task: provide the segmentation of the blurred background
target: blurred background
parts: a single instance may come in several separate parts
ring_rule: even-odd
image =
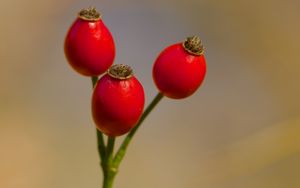
[[[0,37],[0,188],[65,188],[100,187],[102,179],[96,147],[96,135],[90,112],[91,82],[89,78],[80,76],[69,67],[63,54],[63,42],[67,31],[80,9],[93,5],[102,13],[104,21],[113,34],[117,48],[117,55],[115,63],[124,63],[133,66],[136,75],[145,87],[147,105],[157,92],[152,80],[151,73],[152,65],[159,52],[166,46],[183,40],[186,36],[199,35],[205,44],[208,70],[206,80],[200,89],[192,96],[184,100],[172,100],[165,98],[147,119],[135,137],[120,168],[115,184],[115,188],[151,188],[155,187],[190,188],[254,188],[267,188],[300,187],[300,65],[299,46],[300,42],[299,1],[293,0],[281,1],[277,0],[247,1],[230,0],[226,1],[204,0],[166,1],[152,0],[117,0],[113,1],[93,0],[42,0],[1,0],[0,5],[2,20]]]

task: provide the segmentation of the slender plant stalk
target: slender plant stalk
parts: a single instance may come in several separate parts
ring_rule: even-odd
[[[93,88],[94,88],[98,80],[98,77],[97,76],[93,76],[92,78],[91,76],[92,82],[92,84]]]
[[[105,153],[106,153],[105,149],[105,145],[103,135],[102,131],[101,133],[98,129],[96,129],[97,137],[97,145],[98,151],[101,161],[102,164],[102,161],[105,157]]]
[[[113,162],[113,153],[114,149],[115,139],[114,137],[108,137],[108,141],[106,150],[106,154],[103,164],[102,162],[103,176],[104,177],[103,184],[103,188],[112,188],[113,184],[113,181],[115,176],[117,172],[117,170],[113,165],[112,160]]]

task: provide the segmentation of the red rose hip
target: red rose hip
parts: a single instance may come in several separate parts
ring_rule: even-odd
[[[119,136],[124,134],[131,130],[135,126],[142,114],[145,100],[143,87],[137,79],[133,76],[132,69],[126,65],[118,64],[112,66],[108,71],[97,83],[93,92],[92,101],[92,115],[98,129],[105,134],[109,136]]]
[[[189,37],[182,43],[173,44],[162,51],[156,60],[153,67],[153,78],[156,85],[162,94],[170,98],[176,99],[180,99],[185,98],[193,94],[201,84],[203,82],[206,72],[206,62],[203,53],[203,47],[200,40],[198,36],[192,36],[194,37]]]
[[[79,12],[78,17],[70,28],[67,34],[65,41],[64,49],[66,57],[70,65],[79,73],[86,76],[97,76],[105,72],[113,63],[115,55],[115,47],[114,42],[112,36],[110,32],[103,22],[100,13],[94,8],[87,8],[89,9],[84,9]]]

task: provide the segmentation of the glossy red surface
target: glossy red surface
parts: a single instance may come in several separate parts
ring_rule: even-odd
[[[204,55],[197,56],[186,52],[182,45],[182,43],[178,43],[170,46],[163,50],[156,60],[153,67],[153,78],[156,85],[160,91],[167,97],[175,99],[179,99],[187,97],[193,94],[201,84],[203,82],[206,72],[206,63]]]
[[[98,129],[107,135],[112,136],[118,136],[122,135],[126,133],[135,126],[142,114],[145,100],[143,87],[139,82],[134,76],[126,80],[121,80],[113,78],[107,74],[98,81],[93,93],[92,100],[92,115]]]
[[[112,36],[110,32],[101,19],[97,21],[89,21],[77,18],[69,30],[65,40],[65,44],[64,48],[65,50],[65,54],[70,65],[79,73],[86,76],[97,76],[105,72],[113,63],[115,55],[115,47],[114,42]]]

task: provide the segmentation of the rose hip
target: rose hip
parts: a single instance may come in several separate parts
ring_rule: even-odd
[[[79,73],[86,76],[97,76],[105,72],[113,63],[115,55],[115,47],[114,42],[112,36],[110,32],[102,20],[99,12],[97,12],[95,8],[87,8],[89,9],[84,9],[79,12],[78,17],[70,28],[66,37],[65,42],[64,48],[66,57],[70,65]]]
[[[98,129],[105,134],[109,136],[119,136],[124,134],[131,130],[135,126],[142,114],[145,100],[143,87],[137,79],[133,76],[132,69],[126,65],[118,64],[112,66],[108,71],[97,83],[93,92],[92,101],[92,115]]]
[[[156,60],[153,67],[153,78],[156,85],[162,94],[170,98],[176,99],[180,99],[185,98],[193,94],[201,84],[203,82],[206,72],[206,62],[203,53],[203,47],[200,40],[198,36],[192,36],[194,37],[189,37],[182,43],[173,44],[162,51]]]

